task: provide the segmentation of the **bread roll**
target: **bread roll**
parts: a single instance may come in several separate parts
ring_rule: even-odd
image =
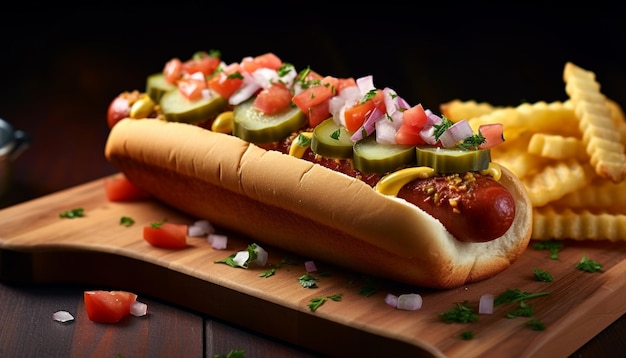
[[[524,188],[511,172],[503,168],[501,183],[511,191],[517,203],[516,216],[512,226],[503,237],[484,243],[460,242],[450,235],[437,219],[402,199],[380,194],[361,181],[313,163],[274,151],[268,151],[233,136],[209,131],[194,125],[150,119],[123,119],[112,128],[105,147],[105,157],[133,182],[146,190],[159,200],[195,218],[209,220],[216,225],[244,234],[250,239],[313,259],[328,262],[363,273],[417,286],[445,289],[490,277],[507,268],[523,253],[530,239],[532,220],[531,205]]]

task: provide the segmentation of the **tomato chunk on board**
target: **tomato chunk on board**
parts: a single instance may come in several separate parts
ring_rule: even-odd
[[[115,202],[135,201],[149,198],[151,195],[147,192],[133,183],[124,175],[121,175],[113,177],[108,177],[104,179],[105,192],[108,200]]]
[[[101,323],[115,323],[119,321],[130,314],[131,305],[135,302],[137,295],[133,293],[124,291],[111,291],[96,290],[92,291],[84,291],[84,302],[86,311],[89,319],[94,322]]]
[[[181,249],[187,247],[187,239],[188,225],[164,222],[163,223],[151,224],[144,227],[143,232],[143,238],[152,245],[157,247],[173,249]]]

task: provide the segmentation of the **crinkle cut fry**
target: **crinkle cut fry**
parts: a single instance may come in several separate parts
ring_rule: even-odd
[[[612,119],[612,111],[605,97],[600,91],[600,85],[596,82],[595,73],[581,68],[568,61],[564,67],[563,78],[566,84],[566,91],[572,101],[576,116],[579,121],[580,128],[583,133],[583,140],[590,158],[590,162],[599,176],[617,182],[623,181],[626,176],[626,157],[622,142],[620,129]]]
[[[578,211],[574,211],[569,208],[558,210],[551,206],[539,208],[533,208],[533,229],[532,238],[535,240],[552,240],[571,239],[580,241],[585,240],[607,240],[616,242],[626,240],[626,215],[621,214],[593,213],[587,210]]]

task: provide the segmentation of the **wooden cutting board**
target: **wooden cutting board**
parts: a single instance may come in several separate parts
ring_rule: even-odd
[[[161,220],[191,224],[196,220],[158,202],[150,200],[130,203],[114,203],[106,200],[101,179],[8,208],[0,210],[0,279],[7,282],[82,284],[99,288],[124,289],[143,295],[150,295],[327,355],[429,356],[470,357],[488,353],[492,356],[565,356],[572,353],[626,312],[626,261],[626,243],[565,241],[557,260],[550,259],[548,251],[529,248],[520,260],[499,275],[484,281],[445,291],[424,289],[368,277],[317,261],[317,288],[302,288],[297,278],[306,273],[303,262],[312,258],[300,257],[257,243],[269,252],[268,266],[264,267],[235,268],[215,262],[247,247],[252,241],[231,232],[217,230],[229,237],[227,250],[213,250],[205,238],[188,238],[188,247],[182,250],[169,250],[152,247],[142,239],[142,226]],[[527,325],[529,318],[504,318],[516,305],[497,306],[493,315],[480,315],[477,322],[448,324],[439,319],[439,314],[454,308],[456,303],[466,301],[477,310],[480,296],[487,293],[498,294],[507,289],[518,289],[528,292],[549,292],[549,295],[533,299],[534,317],[547,325],[544,331],[531,330]],[[386,304],[384,298],[388,294],[419,293],[423,298],[423,307],[415,311],[397,310]],[[602,263],[603,272],[589,273],[574,269],[583,255]],[[341,301],[327,301],[314,312],[308,308],[311,298],[343,293]],[[531,270],[535,267],[551,272],[555,280],[550,283],[536,281]],[[86,216],[73,219],[59,218],[60,212],[83,207]],[[136,221],[132,227],[119,225],[121,216],[129,216]],[[361,294],[360,289],[374,285],[378,291],[370,296]],[[260,274],[277,265],[274,276],[262,278]],[[474,339],[464,340],[459,337],[465,331],[473,331]],[[287,257],[293,263],[279,264]]]

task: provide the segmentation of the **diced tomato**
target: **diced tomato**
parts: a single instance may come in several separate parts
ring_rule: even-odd
[[[240,73],[241,69],[240,65],[237,63],[232,63],[224,68],[220,73],[216,74],[208,80],[207,85],[210,89],[217,93],[224,98],[230,98],[242,85],[244,81]]]
[[[184,224],[179,224],[167,222],[163,222],[158,225],[148,225],[143,228],[143,238],[149,243],[154,246],[163,248],[178,249],[185,248],[186,246],[187,234],[188,226]]]
[[[279,57],[272,53],[267,53],[260,55],[253,58],[249,57],[245,58],[241,61],[241,66],[243,70],[249,73],[253,73],[255,71],[260,68],[267,68],[277,70],[282,66],[283,62]]]
[[[397,144],[416,145],[421,145],[426,143],[420,136],[420,132],[427,122],[427,116],[422,105],[419,104],[408,109],[403,112],[403,122],[396,134],[395,140]]]
[[[348,87],[356,86],[356,80],[353,78],[339,78],[336,86],[337,94],[341,93],[342,90]]]
[[[260,91],[254,101],[253,107],[258,110],[259,110],[266,114],[273,114],[287,107],[291,103],[292,93],[288,87],[281,83],[274,83],[267,88]]]
[[[108,177],[104,179],[105,192],[109,201],[115,202],[134,201],[149,198],[151,195],[147,192],[133,183],[124,175],[120,175],[113,177]]]
[[[202,91],[207,88],[207,83],[202,72],[196,72],[192,74],[185,76],[178,81],[178,89],[183,95],[183,96],[192,101],[196,100],[202,97]]]
[[[84,291],[84,302],[86,311],[89,319],[94,322],[101,323],[115,323],[119,321],[130,314],[131,305],[136,301],[137,295],[133,293],[124,291],[108,291],[97,290],[93,291]]]
[[[372,98],[362,103],[358,103],[354,106],[350,108],[346,108],[344,113],[346,126],[346,129],[353,132],[359,129],[363,124],[365,120],[374,110],[377,106],[384,113],[385,109],[384,104],[384,95],[381,90],[377,90],[376,95]]]
[[[201,51],[194,54],[192,58],[182,63],[182,72],[187,74],[191,74],[197,72],[202,72],[206,76],[213,74],[219,65],[221,61],[219,57],[216,57],[204,51]]]
[[[328,107],[328,103],[329,99],[337,94],[336,90],[338,82],[338,78],[327,76],[321,80],[319,84],[312,85],[296,95],[292,99],[293,103],[303,112],[308,116],[310,125],[313,127],[329,117],[330,113]]]
[[[125,118],[130,117],[130,111],[131,105],[128,96],[124,94],[122,94],[113,99],[113,100],[110,104],[107,111],[107,123],[110,129],[121,120]]]
[[[503,127],[503,123],[493,123],[491,124],[481,125],[478,130],[485,137],[486,141],[478,146],[479,149],[489,149],[495,146],[504,142]]]
[[[174,58],[165,63],[163,73],[166,80],[171,83],[174,83],[179,80],[182,75],[182,62],[179,58]]]

